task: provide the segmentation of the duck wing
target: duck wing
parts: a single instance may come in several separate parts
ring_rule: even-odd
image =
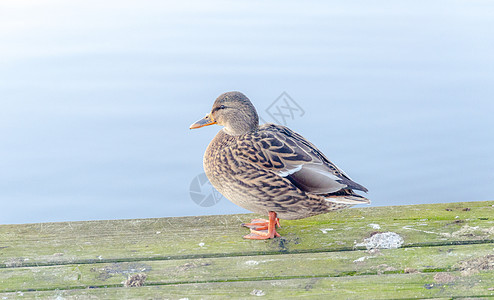
[[[367,192],[366,188],[350,179],[347,175],[325,157],[324,154],[302,136],[286,127],[272,124],[265,124],[257,131],[239,138],[233,150],[237,158],[271,171],[289,180],[296,186],[304,191],[316,194],[328,194],[335,193],[339,191],[353,189]]]

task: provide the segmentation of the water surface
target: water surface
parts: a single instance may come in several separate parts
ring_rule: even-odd
[[[225,2],[175,1],[3,1],[0,5],[0,204],[0,224],[76,220],[135,218],[236,213],[245,211],[224,199],[209,207],[197,205],[189,196],[190,183],[202,170],[202,156],[209,142],[220,128],[215,126],[189,131],[188,126],[209,111],[213,101],[222,92],[236,90],[244,92],[253,102],[264,120],[273,122],[268,109],[284,91],[304,110],[304,114],[286,120],[287,125],[309,139],[355,180],[368,188],[372,206],[479,200],[491,200],[494,177],[494,4],[489,1],[409,1],[394,3],[387,1],[348,1],[329,4],[324,1]]]

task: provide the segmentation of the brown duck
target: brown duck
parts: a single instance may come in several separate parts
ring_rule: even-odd
[[[267,239],[280,236],[275,230],[279,223],[278,217],[282,219],[300,219],[349,207],[356,204],[371,203],[368,199],[355,193],[354,190],[367,191],[365,187],[353,181],[310,142],[297,133],[284,126],[272,124],[259,125],[259,119],[255,108],[247,97],[239,92],[228,92],[219,96],[214,103],[211,112],[202,119],[191,125],[190,129],[216,124],[224,126],[210,143],[205,153],[203,163],[206,175],[214,187],[233,203],[258,214],[269,215],[269,220],[255,219],[250,223],[242,225],[251,228],[251,233],[243,237],[249,239]]]

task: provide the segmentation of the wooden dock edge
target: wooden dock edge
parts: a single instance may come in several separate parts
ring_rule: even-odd
[[[267,299],[304,297],[340,299],[487,298],[494,297],[494,201],[381,207],[354,208],[300,220],[290,221],[281,220],[280,238],[264,241],[245,240],[241,237],[249,231],[239,225],[255,216],[250,214],[149,219],[46,223],[14,225],[0,225],[0,299],[155,299],[263,298]]]

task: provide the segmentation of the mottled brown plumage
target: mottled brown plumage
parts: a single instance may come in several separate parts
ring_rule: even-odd
[[[325,157],[315,146],[300,135],[286,127],[273,124],[259,125],[257,112],[248,98],[240,92],[229,92],[221,95],[216,99],[211,112],[203,119],[193,124],[190,128],[197,128],[208,125],[217,124],[225,126],[210,143],[204,155],[204,168],[207,176],[213,186],[229,200],[242,207],[256,213],[267,215],[271,212],[283,219],[299,219],[363,203],[369,203],[368,199],[356,194],[353,190],[367,191],[367,189],[352,180]],[[253,226],[253,235],[262,234],[262,230],[271,222],[266,221],[266,226]]]

